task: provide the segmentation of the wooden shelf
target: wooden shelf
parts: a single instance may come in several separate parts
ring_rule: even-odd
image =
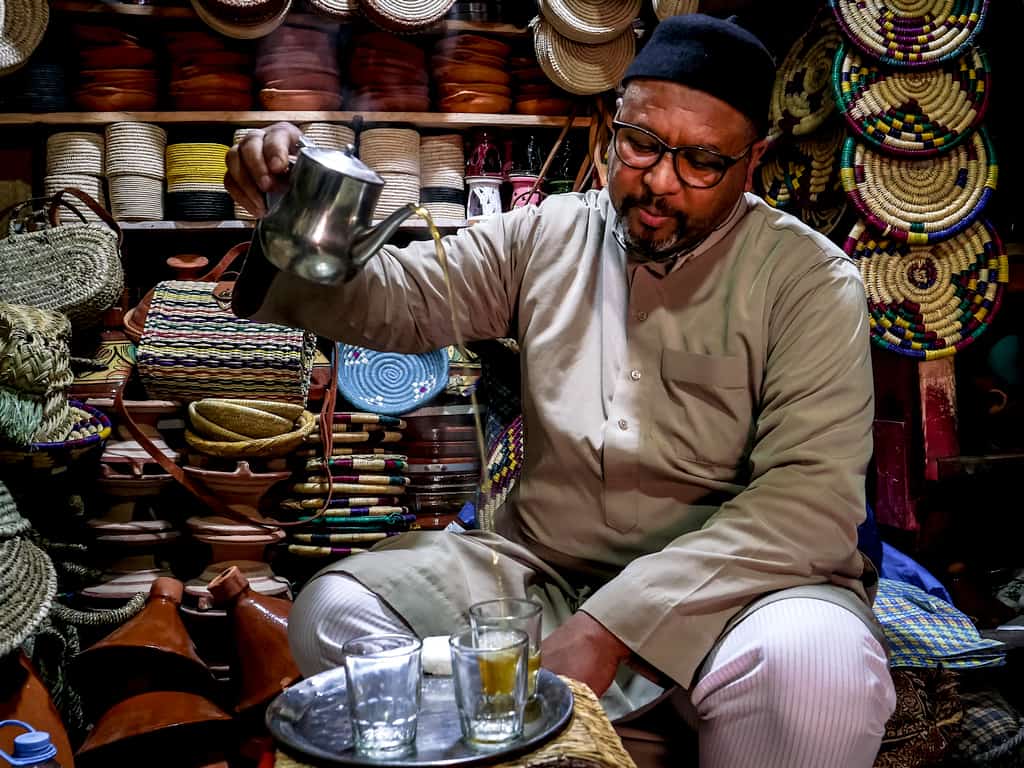
[[[367,123],[403,123],[425,128],[465,129],[482,126],[509,127],[562,127],[568,118],[563,116],[555,117],[509,114],[404,112],[292,111],[205,111],[92,112],[18,113],[0,113],[0,126],[57,125],[102,125],[118,122],[176,123],[229,123],[237,125],[265,125],[281,121],[298,123],[323,121],[328,122],[349,122],[358,115]],[[590,127],[591,117],[576,117],[573,122],[573,127]]]
[[[129,232],[166,232],[170,230],[190,231],[192,232],[214,230],[251,230],[256,222],[241,220],[223,220],[221,221],[159,221],[117,222],[122,230]],[[438,229],[449,231],[464,228],[470,224],[467,220],[459,219],[436,219],[435,223]],[[401,230],[412,231],[419,230],[427,228],[425,222],[419,219],[409,219],[400,226]]]
[[[163,5],[139,5],[130,3],[108,2],[101,0],[51,0],[50,6],[52,10],[66,13],[81,14],[112,14],[145,18],[149,17],[159,19],[198,19],[191,6]],[[505,23],[445,20],[419,34],[449,34],[469,32],[508,37],[521,37],[529,34],[529,29]],[[329,26],[343,23],[319,15],[306,13],[291,13],[287,18],[288,22]]]

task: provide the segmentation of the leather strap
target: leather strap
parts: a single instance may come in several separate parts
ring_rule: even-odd
[[[57,192],[50,200],[49,215],[52,226],[60,226],[60,209],[62,205],[75,209],[63,199],[65,195],[71,195],[77,198],[105,222],[117,234],[119,250],[123,242],[123,233],[120,227],[113,217],[88,194],[75,187],[67,187]]]

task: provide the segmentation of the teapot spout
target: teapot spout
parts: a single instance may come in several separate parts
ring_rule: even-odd
[[[361,268],[373,255],[379,251],[398,229],[402,222],[416,211],[418,205],[412,204],[406,204],[357,237],[351,248],[352,261],[356,268]]]

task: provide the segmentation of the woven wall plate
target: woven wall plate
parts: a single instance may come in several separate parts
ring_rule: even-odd
[[[826,197],[842,198],[842,188],[839,178],[839,156],[845,134],[840,121],[836,120],[813,134],[799,138],[783,137],[774,142],[766,153],[754,176],[756,191],[773,207],[784,209],[809,206]]]
[[[769,112],[770,134],[785,134],[804,135],[815,131],[835,109],[835,101],[830,80],[835,54],[841,44],[841,36],[835,21],[826,14],[819,14],[809,29],[793,44],[777,72]]]
[[[641,11],[641,0],[620,0],[616,2],[607,2],[603,0],[538,0],[538,8],[546,20],[561,34],[580,43],[597,44],[611,41],[628,29]]]
[[[355,346],[341,344],[338,349],[339,361],[338,381],[339,391],[354,405],[369,412],[387,414],[405,413],[423,405],[442,391],[448,381],[448,355],[446,349],[416,355],[379,352]]]
[[[998,166],[987,132],[983,128],[946,154],[919,160],[886,157],[849,136],[843,149],[841,176],[844,189],[869,225],[882,234],[917,245],[940,241],[961,232],[978,217],[987,204],[997,184]]]
[[[699,8],[699,0],[652,0],[655,14],[659,20],[663,20],[671,16],[697,12]]]
[[[631,27],[610,42],[597,45],[586,45],[565,38],[541,17],[535,17],[531,24],[534,34],[534,48],[539,64],[549,79],[562,89],[578,95],[592,95],[615,88],[620,82],[635,54],[635,38]]]
[[[886,153],[898,156],[929,156],[947,151],[962,142],[981,122],[987,109],[990,86],[990,70],[984,53],[975,47],[961,57],[931,69],[895,70],[879,66],[856,50],[843,46],[835,56],[832,79],[837,102],[851,129],[865,140]]]
[[[9,74],[24,65],[41,41],[49,23],[49,3],[45,0],[4,0],[3,18],[0,22],[0,75]]]
[[[856,224],[843,247],[857,262],[867,293],[872,340],[876,345],[911,357],[933,359],[951,355],[972,343],[990,324],[1000,305],[1008,277],[1008,260],[998,236],[990,224],[983,218],[953,238],[921,248],[889,238],[876,238],[862,220]]]
[[[865,54],[885,64],[897,67],[927,67],[962,55],[984,23],[990,0],[829,0],[829,5],[845,35]]]
[[[454,0],[360,0],[361,8],[365,16],[382,29],[399,33],[409,33],[424,29],[443,19],[454,4]]]

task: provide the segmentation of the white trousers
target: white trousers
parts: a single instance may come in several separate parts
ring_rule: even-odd
[[[761,607],[731,629],[706,662],[694,687],[671,698],[681,718],[697,729],[701,768],[871,768],[888,720],[895,707],[895,694],[884,651],[858,616],[837,605],[818,599],[797,597],[773,602]],[[290,646],[299,669],[306,677],[341,663],[341,645],[350,638],[373,633],[410,631],[406,624],[373,593],[344,574],[329,574],[313,580],[299,593],[289,619]]]

